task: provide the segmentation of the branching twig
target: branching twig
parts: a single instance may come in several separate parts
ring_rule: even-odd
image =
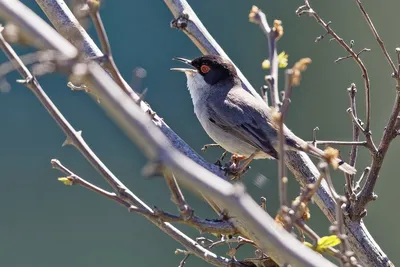
[[[329,24],[324,21],[311,7],[308,0],[305,0],[305,5],[298,8],[299,9],[295,12],[299,15],[307,14],[313,17],[327,32],[330,35],[347,51],[356,62],[360,68],[364,79],[366,99],[366,124],[364,129],[363,127],[363,132],[366,138],[369,143],[373,144],[373,142],[370,131],[371,106],[370,95],[370,82],[367,69],[357,53],[340,37],[332,29]]]
[[[101,1],[97,0],[88,0],[87,2],[89,9],[89,13],[95,27],[97,34],[99,37],[104,56],[106,59],[103,64],[104,68],[109,71],[114,79],[121,88],[130,96],[133,92],[133,91],[123,78],[115,63],[114,59],[113,59],[111,47],[100,14],[99,10]]]
[[[270,70],[270,74],[266,77],[266,81],[267,81],[270,89],[271,97],[271,104],[275,109],[279,109],[280,102],[279,98],[278,75],[278,68],[279,64],[277,50],[277,38],[280,37],[279,34],[270,27],[266,18],[266,16],[262,10],[255,6],[253,6],[250,12],[249,17],[249,21],[259,25],[261,29],[267,38],[268,42],[269,54],[269,61],[271,65]]]
[[[378,197],[373,193],[383,161],[391,142],[397,135],[397,122],[400,110],[400,77],[399,72],[388,53],[383,41],[380,37],[363,5],[360,0],[355,0],[358,6],[379,45],[393,72],[392,76],[396,79],[396,95],[392,112],[377,150],[373,155],[371,167],[363,187],[357,196],[357,201],[350,209],[352,218],[359,221],[365,214],[365,208],[369,202],[376,199]]]
[[[64,179],[67,179],[71,185],[76,184],[77,184],[83,187],[99,194],[107,198],[117,202],[127,208],[131,207],[130,203],[117,196],[118,195],[112,192],[109,192],[85,180],[71,171],[66,167],[58,160],[56,159],[51,159],[51,164],[53,168],[57,169],[67,175],[68,176]]]
[[[171,173],[165,173],[164,176],[171,193],[171,199],[174,204],[176,204],[182,217],[187,220],[191,219],[193,215],[193,211],[189,205],[187,204],[180,188],[176,180],[174,175]]]

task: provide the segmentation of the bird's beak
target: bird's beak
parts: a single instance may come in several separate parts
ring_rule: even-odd
[[[197,72],[197,70],[196,69],[186,68],[171,68],[170,70],[182,72],[190,74],[193,74]],[[179,61],[191,66],[192,66],[191,62],[192,61],[184,58],[176,57],[177,58],[173,58],[173,60]]]

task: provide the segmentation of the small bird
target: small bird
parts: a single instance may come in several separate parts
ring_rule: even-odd
[[[253,159],[262,159],[266,158],[279,159],[278,127],[273,118],[273,111],[262,99],[257,98],[244,88],[233,64],[225,58],[215,55],[206,55],[190,60],[183,58],[173,58],[194,68],[170,68],[176,71],[185,72],[187,79],[187,84],[194,106],[194,111],[203,128],[212,139],[225,150],[235,155],[242,155],[241,160],[245,160],[243,165],[247,166]],[[327,159],[325,152],[309,144],[297,136],[284,126],[285,149],[306,152],[315,157]],[[354,174],[356,169],[335,156],[331,163],[347,174]]]

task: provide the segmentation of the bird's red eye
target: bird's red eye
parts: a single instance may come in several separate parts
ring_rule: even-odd
[[[200,68],[201,72],[205,74],[209,72],[210,71],[210,67],[206,65],[202,65]]]

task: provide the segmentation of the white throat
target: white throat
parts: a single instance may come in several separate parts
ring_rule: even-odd
[[[189,90],[195,108],[197,104],[202,100],[204,101],[210,92],[211,90],[210,85],[205,82],[204,78],[200,74],[196,72],[197,73],[186,73],[187,79],[187,86]]]

